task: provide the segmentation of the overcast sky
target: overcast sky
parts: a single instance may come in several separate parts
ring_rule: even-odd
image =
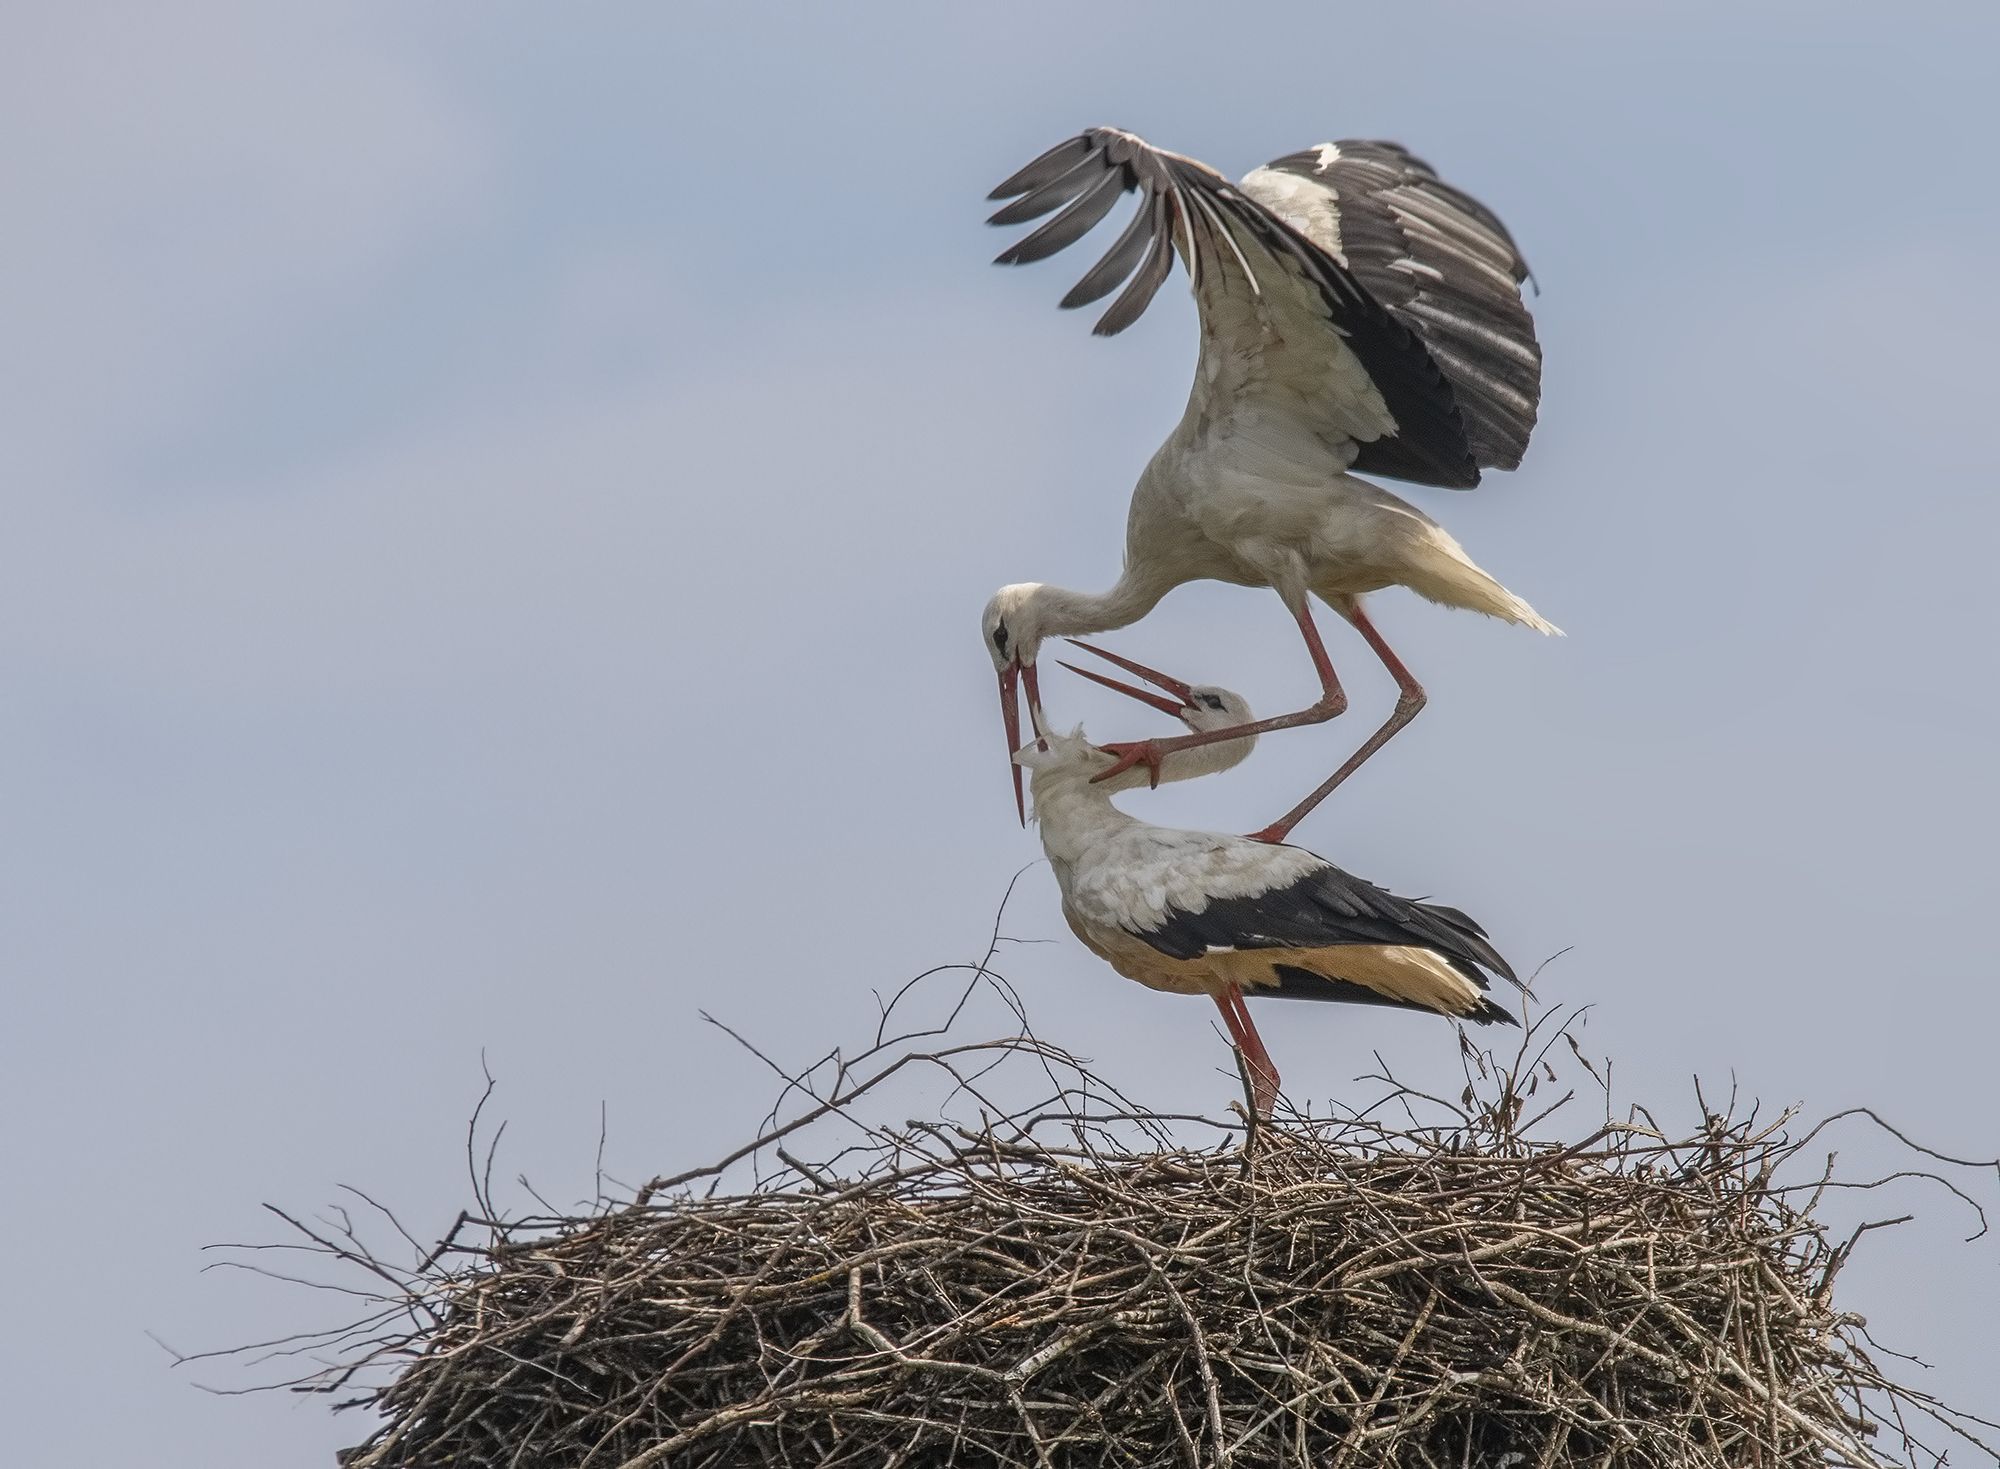
[[[261,1202],[311,1210],[355,1183],[436,1232],[462,1203],[461,1136],[487,1056],[509,1128],[503,1163],[563,1200],[588,1194],[602,1105],[610,1172],[633,1178],[699,1161],[755,1124],[769,1086],[695,1017],[706,1006],[790,1057],[863,1029],[872,989],[979,951],[1007,878],[1039,850],[1013,823],[978,609],[1003,581],[1111,582],[1130,484],[1184,401],[1193,317],[1178,291],[1113,343],[1054,307],[1076,264],[1000,272],[980,198],[998,178],[1084,124],[1118,123],[1233,172],[1336,135],[1401,139],[1503,212],[1536,269],[1548,382],[1527,464],[1470,495],[1415,491],[1485,565],[1571,633],[1557,642],[1385,593],[1375,616],[1432,694],[1429,711],[1297,835],[1361,874],[1471,910],[1524,971],[1553,955],[1543,999],[1595,1006],[1588,1035],[1639,1100],[1680,1107],[1694,1072],[1815,1113],[1868,1102],[1940,1148],[2000,1152],[1993,1058],[1995,830],[1993,343],[2000,330],[1992,5],[912,5],[72,4],[13,11],[0,52],[0,824],[0,954],[11,1004],[0,1038],[9,1300],[10,1455],[19,1464],[311,1465],[366,1432],[313,1400],[209,1398],[145,1336],[210,1348],[326,1319],[308,1293],[200,1270],[205,1243],[272,1236]],[[1138,991],[1073,945],[1042,867],[1016,895],[1008,970],[1043,1030],[1158,1102],[1217,1109],[1233,1095],[1210,1007]],[[1933,1195],[1918,1223],[1872,1235],[1843,1288],[1883,1338],[1939,1364],[1922,1383],[1996,1416],[2000,1250]],[[1195,585],[1114,645],[1280,711],[1314,688],[1297,636],[1269,593]],[[1350,633],[1332,628],[1355,712],[1333,726],[1276,738],[1234,775],[1126,802],[1154,818],[1248,831],[1285,809],[1388,711],[1394,691]],[[1265,1035],[1301,1101],[1352,1095],[1372,1050],[1419,1077],[1455,1070],[1448,1027],[1361,1009],[1266,1006]],[[1143,713],[1051,681],[1051,705],[1106,736],[1149,732]]]

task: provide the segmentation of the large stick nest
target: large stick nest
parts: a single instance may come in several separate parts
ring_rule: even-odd
[[[1468,1088],[1455,1102],[1395,1086],[1365,1115],[1290,1118],[1260,1129],[1145,1114],[1026,1031],[1002,1041],[924,1049],[904,1035],[795,1075],[755,1141],[725,1159],[576,1213],[502,1219],[487,1190],[442,1245],[399,1267],[363,1246],[344,1213],[327,1226],[291,1221],[321,1248],[390,1282],[379,1313],[338,1341],[348,1349],[292,1385],[321,1392],[360,1383],[381,1427],[342,1459],[348,1469],[440,1469],[444,1466],[1203,1466],[1869,1465],[1934,1459],[1911,1432],[1915,1410],[1960,1435],[1981,1425],[1885,1378],[1831,1288],[1860,1232],[1836,1243],[1814,1216],[1831,1178],[1798,1165],[1815,1132],[1709,1112],[1690,1136],[1671,1137],[1639,1111],[1568,1144],[1530,1141],[1535,1090],[1553,1079],[1547,1023],[1533,1050],[1494,1068],[1468,1051]],[[864,1118],[893,1082],[943,1071],[967,1120],[887,1127]],[[1001,1077],[1036,1076],[1027,1110],[1001,1100]],[[845,1136],[811,1164],[792,1151],[833,1125]]]

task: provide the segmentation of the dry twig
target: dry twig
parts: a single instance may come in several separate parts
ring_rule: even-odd
[[[1788,1121],[1712,1112],[1692,1137],[1668,1137],[1638,1108],[1569,1145],[1531,1140],[1519,1124],[1568,1029],[1544,1020],[1510,1064],[1469,1054],[1466,1092],[1454,1101],[1398,1088],[1351,1116],[1280,1119],[1247,1150],[1234,1124],[1149,1115],[1025,1027],[996,1041],[956,1042],[937,1025],[889,1033],[899,995],[868,1050],[784,1077],[785,1095],[750,1145],[575,1217],[500,1218],[473,1150],[480,1210],[405,1266],[376,1260],[349,1231],[296,1226],[313,1248],[362,1271],[380,1308],[293,1388],[351,1392],[382,1424],[342,1461],[350,1469],[807,1465],[1457,1466],[1862,1466],[1939,1461],[1912,1426],[1926,1421],[1977,1446],[1982,1424],[1895,1383],[1876,1367],[1858,1321],[1834,1309],[1830,1285],[1859,1235],[1833,1242],[1808,1210],[1833,1179],[1787,1185],[1816,1129],[1790,1140]],[[899,1077],[948,1075],[960,1119],[887,1126],[879,1119]],[[944,1006],[955,1023],[974,991],[1014,999],[983,963]],[[799,1151],[832,1125],[839,1145]],[[328,1341],[303,1338],[278,1350],[327,1350]]]

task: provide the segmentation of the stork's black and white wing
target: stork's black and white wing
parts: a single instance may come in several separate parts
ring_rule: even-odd
[[[1484,997],[1490,972],[1518,985],[1518,978],[1479,925],[1458,909],[1399,897],[1302,850],[1288,847],[1276,863],[1262,863],[1254,849],[1243,860],[1239,882],[1205,880],[1205,901],[1170,892],[1157,917],[1126,925],[1126,931],[1169,958],[1187,960],[1227,953],[1265,952],[1273,959],[1277,983],[1258,992],[1290,997],[1377,1004],[1436,1011],[1444,1007],[1417,967],[1415,989],[1401,983],[1394,969],[1418,952],[1435,956],[1471,986],[1454,986],[1467,1003],[1451,1012],[1476,1023],[1515,1022],[1511,1013]],[[1354,962],[1351,955],[1395,955],[1389,962]],[[1233,838],[1228,849],[1217,846],[1211,865],[1235,855]],[[1252,874],[1262,871],[1277,879],[1265,887]]]
[[[1538,413],[1542,355],[1520,289],[1530,270],[1507,228],[1489,208],[1439,178],[1432,166],[1393,142],[1346,140],[1288,154],[1245,176],[1241,188],[1339,260],[1366,291],[1416,332],[1453,387],[1475,460],[1482,467],[1513,469],[1521,460]]]
[[[1297,419],[1355,469],[1433,485],[1469,489],[1485,468],[1518,464],[1538,399],[1539,357],[1514,276],[1500,267],[1517,321],[1492,301],[1495,249],[1519,259],[1497,218],[1389,145],[1330,145],[1338,180],[1297,172],[1292,154],[1235,185],[1205,166],[1116,129],[1098,128],[1060,144],[1000,185],[992,197],[1013,200],[991,217],[999,225],[1053,216],[999,257],[1001,264],[1038,261],[1077,241],[1107,215],[1124,192],[1137,192],[1141,207],[1110,249],[1061,301],[1066,308],[1091,303],[1124,286],[1095,328],[1108,336],[1132,324],[1152,300],[1180,252],[1204,322],[1196,394],[1226,411],[1244,402],[1263,433],[1276,416]]]

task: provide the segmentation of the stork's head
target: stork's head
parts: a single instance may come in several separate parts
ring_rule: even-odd
[[[1043,779],[1072,773],[1084,782],[1111,763],[1113,758],[1087,738],[1082,727],[1078,726],[1066,734],[1047,730],[1040,731],[1038,738],[1014,752],[1012,759],[1015,769],[1035,772],[1039,802]]]
[[[1254,717],[1244,696],[1220,686],[1197,686],[1110,651],[1072,637],[1064,641],[1132,674],[1153,687],[1145,689],[1059,659],[1061,667],[1169,715],[1197,733],[1253,722]]]
[[[1047,798],[1058,788],[1077,792],[1086,787],[1102,798],[1150,784],[1149,772],[1139,766],[1107,779],[1100,778],[1116,761],[1115,751],[1091,743],[1080,727],[1062,735],[1037,724],[1037,738],[1013,753],[1015,767],[1032,773],[1038,817]],[[1156,693],[1065,662],[1061,666],[1175,717],[1190,731],[1201,733],[1251,723],[1255,717],[1243,696],[1219,686],[1193,686],[1105,650],[1074,643],[1131,672],[1165,693]],[[1246,759],[1258,740],[1254,733],[1164,755],[1160,779],[1171,782],[1229,769]]]
[[[1025,683],[1031,718],[1038,733],[1044,729],[1035,661],[1044,634],[1038,614],[1042,584],[1024,583],[1002,587],[989,601],[982,616],[984,640],[997,672],[1009,756],[1021,745],[1020,690]],[[1021,766],[1012,767],[1017,810],[1025,826],[1026,814]]]
[[[1071,644],[1131,673],[1161,692],[1157,693],[1066,662],[1060,666],[1167,714],[1198,734],[1250,724],[1255,718],[1245,697],[1221,686],[1193,685],[1112,652],[1075,639],[1067,639]],[[1229,769],[1245,760],[1258,742],[1255,733],[1167,754],[1159,777],[1164,781],[1179,781]],[[1152,783],[1149,771],[1137,765],[1102,783],[1108,793],[1133,789]]]
[[[1254,716],[1246,699],[1236,692],[1217,686],[1192,686],[1189,691],[1190,697],[1187,705],[1176,711],[1176,715],[1192,730],[1201,732],[1254,722]],[[1244,737],[1248,744],[1255,746],[1255,735]]]
[[[982,615],[983,632],[989,653],[998,671],[1032,667],[1046,632],[1041,619],[1042,596],[1046,589],[1041,583],[1021,583],[1000,588],[987,603]]]

